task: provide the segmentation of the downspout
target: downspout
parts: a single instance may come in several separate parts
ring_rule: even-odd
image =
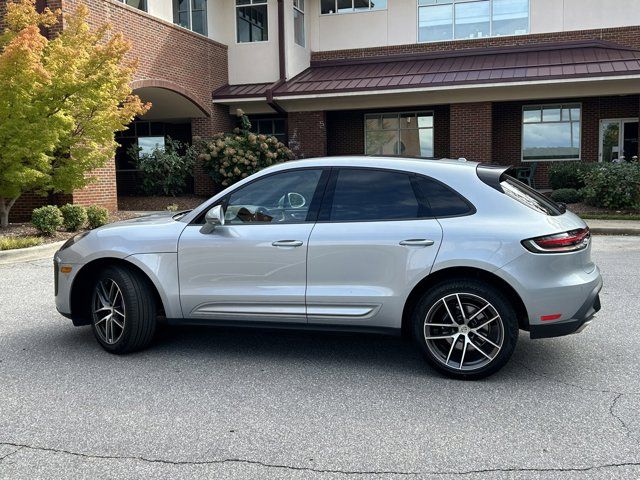
[[[266,92],[266,100],[268,105],[279,114],[286,115],[286,110],[273,99],[273,92],[286,81],[286,65],[285,42],[285,9],[284,0],[278,0],[278,6],[277,10],[278,20],[278,46],[279,68],[279,79],[271,85],[269,87]]]

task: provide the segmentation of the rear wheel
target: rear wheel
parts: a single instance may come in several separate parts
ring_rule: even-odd
[[[156,307],[153,294],[146,279],[132,269],[119,266],[112,266],[104,269],[98,275],[92,290],[91,306],[92,326],[96,339],[105,350],[117,354],[125,354],[145,348],[151,343],[156,327]]]
[[[448,376],[461,379],[478,379],[491,375],[504,366],[511,356],[516,345],[518,334],[518,324],[515,312],[509,301],[493,286],[474,280],[452,280],[441,283],[424,294],[414,310],[412,319],[414,336],[429,363],[438,370]]]

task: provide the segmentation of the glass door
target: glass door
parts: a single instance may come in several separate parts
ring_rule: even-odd
[[[608,119],[600,121],[600,150],[599,155],[600,161],[605,162],[631,160],[638,155],[639,119]]]

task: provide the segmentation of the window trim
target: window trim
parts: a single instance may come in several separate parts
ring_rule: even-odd
[[[293,29],[294,45],[301,47],[306,49],[307,40],[306,39],[306,23],[305,12],[306,6],[304,5],[305,0],[293,0]],[[295,11],[302,15],[302,35],[303,43],[302,45],[296,41],[295,26]],[[299,6],[301,1],[303,4],[302,10]]]
[[[452,15],[452,32],[453,34],[451,39],[437,40],[420,40],[420,8],[428,8],[437,5],[420,5],[418,0],[416,0],[417,13],[416,22],[416,35],[417,43],[428,43],[469,41],[480,40],[490,38],[515,37],[527,35],[531,35],[531,24],[532,0],[527,0],[528,4],[527,21],[527,32],[521,34],[493,35],[493,8],[494,0],[489,0],[490,4],[489,15],[490,35],[486,37],[470,38],[465,38],[455,39],[455,4],[460,3],[469,3],[478,2],[484,0],[451,0],[453,14]]]
[[[200,226],[204,225],[204,218],[209,210],[214,207],[220,205],[226,210],[228,205],[229,197],[237,191],[250,185],[256,182],[279,174],[309,170],[317,170],[321,172],[316,189],[313,194],[307,215],[307,219],[303,221],[282,223],[264,223],[228,224],[234,227],[264,225],[264,226],[305,224],[316,223],[326,194],[326,188],[331,175],[332,167],[320,166],[309,166],[276,171],[260,176],[235,188],[216,200],[210,201],[194,219],[189,222],[189,226],[195,225]],[[314,215],[316,219],[309,219],[309,215]],[[233,184],[230,188],[237,184]]]
[[[474,215],[477,211],[476,207],[461,193],[442,182],[430,176],[412,171],[380,167],[350,166],[341,166],[331,168],[331,175],[327,183],[324,195],[317,218],[316,223],[329,223],[333,224],[354,223],[373,223],[407,221],[418,221],[433,220],[445,218],[454,218]],[[381,172],[401,173],[409,177],[414,194],[419,202],[424,202],[429,214],[422,217],[408,217],[408,218],[348,220],[334,221],[330,219],[331,212],[333,205],[335,190],[339,173],[342,170],[365,170]],[[463,214],[436,216],[432,215],[431,206],[428,199],[428,195],[420,188],[418,183],[414,180],[421,177],[439,184],[445,188],[451,191],[462,199],[469,207],[469,212]]]
[[[582,102],[568,102],[566,103],[534,104],[523,104],[521,110],[520,124],[521,128],[520,157],[520,162],[523,163],[548,162],[569,162],[582,161],[583,122],[583,106]],[[524,118],[524,114],[525,108],[537,107],[541,109],[541,116],[543,108],[556,107],[561,109],[565,107],[572,108],[578,106],[580,109],[580,117],[579,121],[580,131],[579,153],[577,158],[563,159],[524,159],[524,129],[526,124],[547,123],[576,123],[571,120],[569,122],[560,120],[555,122],[527,122],[525,125]]]
[[[270,17],[269,10],[269,0],[251,0],[251,4],[242,5],[234,4],[234,19],[235,43],[237,45],[242,45],[265,44],[271,42],[272,35],[270,35],[269,21]],[[265,5],[267,13],[267,40],[254,41],[246,42],[240,42],[238,38],[238,32],[237,9],[243,7],[255,5]]]
[[[378,111],[364,113],[363,120],[364,125],[363,132],[364,156],[390,157],[405,158],[428,159],[435,159],[435,110],[408,110],[406,111]],[[430,114],[432,118],[432,127],[427,127],[417,128],[414,130],[429,129],[433,130],[433,156],[429,157],[416,156],[399,154],[370,154],[366,153],[367,140],[366,115],[397,115],[399,119],[402,114],[415,114],[417,119],[418,114]],[[399,125],[398,132],[403,130]],[[407,131],[412,129],[403,129]]]
[[[322,17],[330,17],[336,15],[345,15],[367,13],[388,11],[388,4],[389,0],[387,0],[387,5],[385,8],[371,9],[371,0],[369,0],[369,9],[365,10],[355,10],[355,6],[354,8],[353,5],[354,0],[350,0],[352,1],[352,10],[348,11],[340,12],[336,11],[333,13],[322,13],[322,6],[321,1],[318,2],[319,16]],[[334,0],[334,3],[338,0]]]
[[[204,31],[203,33],[193,30],[193,0],[188,0],[188,4],[189,8],[188,11],[189,25],[190,26],[186,27],[182,25],[175,20],[179,20],[179,4],[179,0],[172,0],[173,20],[174,25],[187,30],[193,33],[203,36],[208,37],[208,14],[209,0],[203,0],[205,4],[204,13]],[[176,12],[178,15],[176,18]]]

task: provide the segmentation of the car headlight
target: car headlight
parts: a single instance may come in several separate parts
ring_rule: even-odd
[[[73,245],[90,233],[90,231],[85,231],[74,236],[69,239],[60,247],[59,251],[66,249]]]

